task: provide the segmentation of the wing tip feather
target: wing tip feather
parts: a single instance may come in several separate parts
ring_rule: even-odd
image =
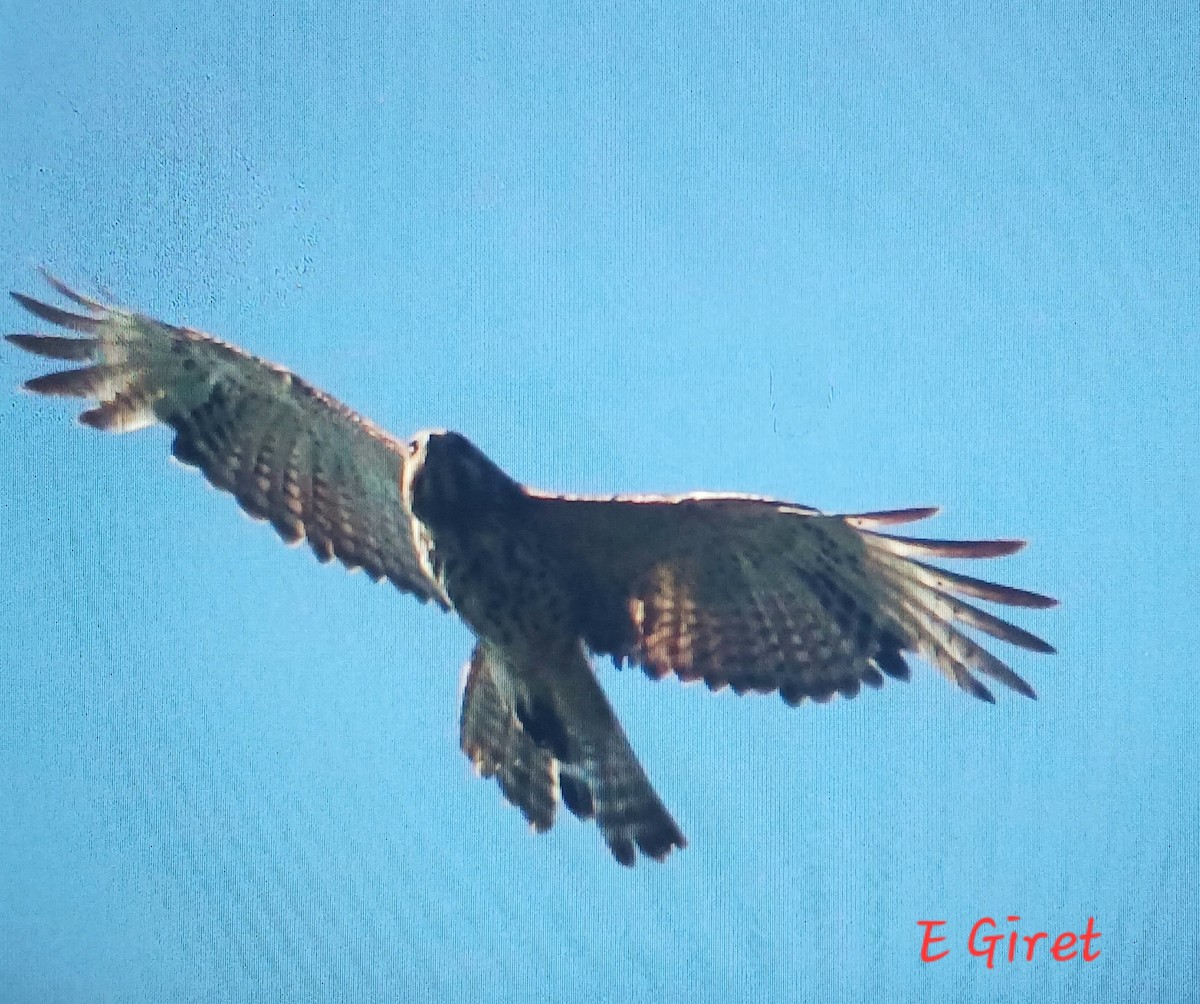
[[[958,681],[962,687],[978,699],[990,704],[996,704],[996,699],[988,687],[969,673],[964,671],[961,675]]]
[[[24,309],[35,316],[50,323],[85,333],[92,333],[103,323],[101,318],[72,313],[42,302],[17,291],[10,291],[10,296]]]
[[[37,394],[46,396],[88,398],[99,397],[101,388],[96,382],[102,378],[102,371],[100,367],[86,367],[52,372],[31,378],[23,383],[24,389]]]
[[[61,295],[74,302],[95,311],[103,311],[106,307],[102,303],[79,292],[52,273],[44,266],[38,264],[35,268],[45,282]]]
[[[91,338],[70,338],[29,333],[16,333],[3,336],[8,342],[22,350],[41,357],[72,361],[88,361],[95,358],[99,347],[98,339]]]
[[[910,558],[918,556],[931,555],[947,558],[993,558],[1015,554],[1027,546],[1028,540],[1009,538],[985,540],[962,540],[917,538],[880,533],[862,528],[861,533],[869,547],[879,548],[896,556]]]
[[[843,517],[846,522],[857,528],[865,528],[895,525],[923,520],[936,515],[941,511],[941,506],[923,506],[892,510],[886,510],[849,514]]]

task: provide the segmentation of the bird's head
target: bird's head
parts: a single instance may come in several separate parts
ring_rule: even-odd
[[[402,488],[405,500],[416,517],[432,529],[455,525],[467,528],[474,522],[491,514],[514,512],[525,496],[520,486],[461,434],[441,430],[420,432],[409,444],[410,456],[405,468]]]

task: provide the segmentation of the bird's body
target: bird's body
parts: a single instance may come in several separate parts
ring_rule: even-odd
[[[930,566],[923,557],[994,557],[1014,552],[1022,541],[926,541],[880,533],[878,528],[931,516],[932,508],[833,516],[793,503],[738,495],[570,497],[539,492],[518,484],[457,432],[424,432],[405,444],[294,375],[199,332],[98,303],[51,279],[55,288],[88,311],[74,314],[13,294],[34,315],[85,336],[10,335],[10,342],[39,355],[92,365],[31,379],[26,386],[39,393],[90,398],[99,403],[79,417],[85,425],[119,433],[161,421],[175,430],[173,452],[292,543],[305,538],[320,561],[339,560],[457,614],[478,639],[465,676],[460,744],[481,774],[496,777],[504,794],[539,831],[551,827],[559,800],[581,818],[595,817],[615,858],[631,865],[639,851],[658,860],[687,842],[649,782],[596,679],[592,655],[639,664],[654,678],[670,674],[739,692],[779,692],[787,702],[822,701],[909,675],[904,652],[917,652],[955,683],[984,700],[992,699],[976,672],[1033,697],[1026,682],[957,627],[961,623],[1031,651],[1053,651],[1041,639],[958,598],[965,595],[1014,606],[1046,607],[1052,599]]]

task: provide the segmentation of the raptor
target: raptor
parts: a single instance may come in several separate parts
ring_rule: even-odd
[[[1050,597],[935,567],[929,558],[991,558],[1014,553],[1024,541],[916,539],[884,530],[934,515],[933,507],[834,515],[786,501],[736,494],[581,497],[550,494],[517,483],[457,432],[425,431],[408,440],[395,438],[292,373],[201,332],[85,297],[47,274],[51,286],[74,305],[66,310],[13,292],[18,303],[40,320],[75,334],[11,333],[9,342],[38,355],[79,365],[28,380],[31,392],[90,400],[78,420],[96,430],[123,433],[161,422],[174,431],[172,452],[292,544],[305,541],[321,562],[338,561],[459,616],[477,639],[466,669],[460,724],[460,745],[482,776],[496,778],[501,790],[539,832],[551,828],[560,803],[581,819],[595,819],[615,859],[632,866],[640,853],[659,861],[687,841],[649,781],[597,680],[592,661],[599,655],[638,665],[651,677],[671,676],[741,693],[777,693],[792,706],[881,687],[885,678],[908,679],[913,653],[977,699],[994,700],[981,675],[1032,698],[1030,685],[962,629],[967,627],[1031,652],[1053,652],[1041,638],[966,601],[963,596],[1015,607],[1053,607]]]

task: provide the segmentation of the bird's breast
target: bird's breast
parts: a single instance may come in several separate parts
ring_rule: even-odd
[[[500,520],[482,520],[466,530],[442,529],[434,534],[433,564],[456,611],[477,635],[510,648],[531,645],[539,649],[576,642],[579,636],[572,586],[555,556],[547,551],[532,530]]]

